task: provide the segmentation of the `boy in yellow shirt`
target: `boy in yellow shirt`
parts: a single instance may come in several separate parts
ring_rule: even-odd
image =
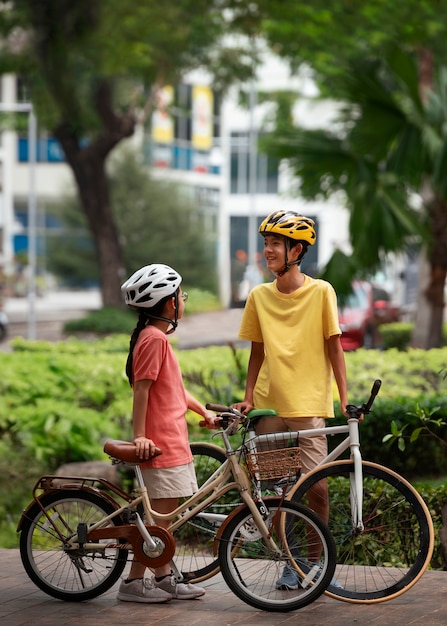
[[[332,374],[337,384],[342,411],[346,416],[347,394],[346,370],[343,350],[341,346],[336,293],[328,282],[310,277],[301,272],[300,264],[309,246],[315,243],[316,235],[313,221],[292,211],[276,211],[267,216],[258,230],[264,238],[264,255],[267,266],[277,277],[273,282],[258,285],[249,294],[240,327],[239,338],[252,342],[244,400],[234,406],[246,413],[253,408],[274,408],[278,416],[263,418],[256,427],[257,434],[291,431],[325,427],[325,419],[334,416],[332,396]],[[318,437],[300,438],[302,471],[306,473],[315,467],[327,454],[327,438],[323,435]],[[324,520],[328,519],[327,485],[320,483],[313,494],[309,494],[309,504]],[[277,588],[296,589],[299,583],[297,572],[286,566],[283,575],[277,582]]]

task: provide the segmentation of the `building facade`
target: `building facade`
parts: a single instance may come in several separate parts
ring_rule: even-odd
[[[310,249],[303,265],[304,272],[313,274],[327,262],[336,247],[349,252],[348,231],[348,213],[341,202],[305,202],[295,191],[297,183],[285,164],[275,161],[258,150],[258,138],[268,127],[269,105],[259,98],[260,93],[285,89],[297,92],[297,103],[294,113],[301,124],[310,127],[330,122],[334,112],[334,105],[318,101],[312,83],[304,76],[291,76],[286,65],[270,55],[265,61],[252,84],[246,86],[247,103],[240,105],[240,88],[232,88],[223,99],[218,97],[206,75],[197,71],[186,76],[182,84],[163,88],[150,124],[137,135],[148,165],[158,177],[171,179],[181,183],[203,213],[209,236],[214,243],[219,280],[220,298],[223,305],[235,305],[244,300],[249,289],[265,277],[261,258],[262,240],[257,233],[258,225],[269,212],[280,209],[294,210],[314,219],[317,225],[317,244]],[[30,163],[29,154],[29,136],[3,129],[1,140],[0,266],[6,275],[14,271],[17,254],[29,248]],[[37,241],[44,241],[38,236],[51,227],[45,219],[45,206],[74,188],[71,171],[57,142],[43,132],[38,132],[34,191],[37,210]],[[15,76],[7,75],[1,78],[1,102],[13,110],[15,104],[26,98]]]

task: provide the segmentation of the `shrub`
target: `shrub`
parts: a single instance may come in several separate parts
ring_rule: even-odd
[[[97,310],[92,311],[82,318],[68,321],[64,325],[63,329],[66,334],[77,333],[89,333],[97,335],[113,334],[113,333],[130,335],[136,325],[137,319],[137,312],[124,306],[121,308],[107,307]],[[187,305],[185,308],[185,315],[190,315],[195,313],[218,310],[221,308],[218,298],[210,292],[201,290],[196,288],[188,289],[185,286],[185,291],[187,291],[189,296]]]
[[[399,350],[407,350],[410,344],[414,327],[412,323],[397,322],[395,323],[384,324],[380,326],[380,334],[382,341],[382,345],[384,350],[395,348]],[[447,345],[447,324],[444,324],[443,329],[443,345]]]
[[[399,350],[406,350],[410,343],[414,325],[410,323],[397,322],[395,323],[384,324],[380,326],[380,335],[382,342],[382,346],[384,350],[395,348]]]

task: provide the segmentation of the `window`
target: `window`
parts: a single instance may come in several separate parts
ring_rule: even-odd
[[[250,165],[250,151],[249,134],[246,132],[232,133],[231,134],[230,190],[232,194],[247,194],[251,192]],[[256,179],[254,187],[254,192],[260,194],[276,194],[278,191],[278,160],[258,152],[256,160]]]

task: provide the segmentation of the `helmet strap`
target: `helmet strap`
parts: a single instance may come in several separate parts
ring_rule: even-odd
[[[276,273],[278,277],[282,277],[285,273],[289,271],[292,265],[300,265],[301,260],[298,258],[297,260],[289,262],[288,259],[288,248],[290,248],[290,245],[286,237],[284,237],[285,249],[285,264],[283,268],[283,269]]]
[[[171,327],[170,329],[166,331],[166,335],[172,334],[176,329],[178,325],[178,291],[176,291],[174,295],[175,302],[174,307],[174,320],[163,316],[158,316],[145,313],[148,319],[155,319],[161,321],[167,322]]]

